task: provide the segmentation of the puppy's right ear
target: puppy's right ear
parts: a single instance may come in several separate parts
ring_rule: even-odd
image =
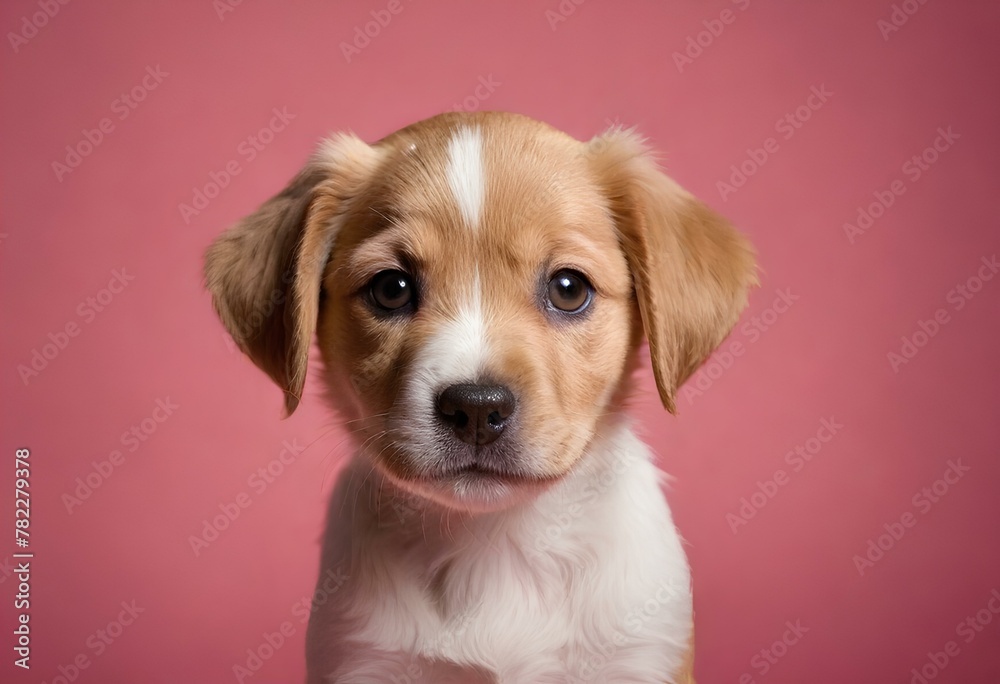
[[[341,135],[327,141],[287,187],[218,238],[206,253],[205,276],[218,316],[240,349],[284,391],[286,411],[289,416],[299,404],[305,379],[310,345],[316,329],[322,278],[343,213],[377,165],[379,152],[353,135]]]

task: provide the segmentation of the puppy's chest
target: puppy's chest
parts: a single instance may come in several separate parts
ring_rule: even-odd
[[[628,459],[629,464],[591,486],[589,480],[565,495],[549,496],[521,518],[508,517],[499,522],[458,524],[442,529],[433,521],[419,519],[412,534],[410,517],[387,518],[381,534],[360,536],[369,543],[354,547],[360,577],[369,578],[340,595],[350,606],[345,613],[361,620],[351,627],[355,663],[382,659],[386,672],[381,681],[435,682],[494,682],[505,684],[661,682],[682,663],[690,633],[691,603],[688,567],[652,467],[645,459]]]
[[[439,563],[430,574],[405,572],[396,576],[398,596],[409,605],[403,612],[411,624],[395,647],[406,652],[411,681],[444,682],[454,672],[462,682],[610,682],[606,674],[631,672],[636,662],[664,659],[663,638],[673,636],[654,623],[671,612],[665,605],[658,618],[640,626],[631,615],[641,600],[635,596],[654,595],[655,588],[632,587],[636,594],[615,584],[597,581],[600,575],[608,571],[546,549],[544,553],[509,540],[474,548]],[[400,618],[396,610],[372,618],[377,621]]]
[[[573,632],[572,608],[581,602],[556,568],[543,563],[532,564],[521,550],[513,553],[509,548],[485,548],[472,555],[447,561],[430,577],[424,595],[437,620],[428,625],[420,644],[420,655],[461,663],[510,663],[531,654],[559,652]]]

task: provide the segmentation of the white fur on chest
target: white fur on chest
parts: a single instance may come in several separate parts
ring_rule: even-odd
[[[481,516],[442,516],[425,510],[421,502],[387,492],[387,486],[360,461],[343,473],[333,501],[324,552],[323,573],[335,569],[345,572],[349,580],[311,617],[309,641],[311,682],[470,682],[533,683],[662,682],[679,669],[689,644],[692,618],[689,569],[647,449],[623,424],[608,426],[573,473],[530,504],[512,510]]]

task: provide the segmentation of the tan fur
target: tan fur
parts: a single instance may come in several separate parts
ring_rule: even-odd
[[[472,286],[473,265],[477,266],[495,355],[483,374],[510,386],[527,404],[523,428],[546,453],[536,464],[535,478],[557,477],[571,468],[592,436],[593,425],[623,379],[623,368],[631,346],[632,287],[626,259],[620,251],[608,209],[589,169],[580,162],[580,143],[534,121],[538,136],[528,148],[509,150],[503,144],[507,126],[524,126],[527,120],[514,116],[484,129],[488,167],[511,169],[509,176],[492,178],[481,231],[468,230],[444,186],[447,141],[457,122],[475,126],[476,120],[443,117],[407,129],[377,144],[390,150],[369,201],[345,216],[325,280],[328,297],[319,328],[320,349],[326,363],[329,384],[353,386],[362,406],[337,404],[350,420],[391,413],[400,388],[400,372],[429,336],[460,309]],[[538,309],[536,296],[543,268],[574,267],[589,275],[601,298],[586,322],[555,327]],[[423,304],[420,315],[404,325],[377,319],[355,294],[375,273],[388,268],[411,270],[413,264],[421,274]],[[360,421],[361,436],[373,439],[373,450],[385,453],[388,468],[401,479],[410,475],[382,423]],[[408,148],[416,137],[416,150]]]
[[[524,442],[535,450],[527,472],[540,483],[567,473],[585,451],[601,413],[620,411],[643,332],[649,342],[655,379],[664,407],[676,411],[676,392],[733,327],[756,278],[752,247],[725,221],[661,173],[643,142],[634,133],[616,130],[583,144],[545,125],[515,114],[446,114],[408,127],[370,146],[351,136],[339,136],[326,143],[287,188],[216,241],[207,254],[206,277],[221,319],[241,349],[283,389],[289,415],[301,398],[312,337],[318,337],[330,400],[389,475],[403,482],[419,476],[392,427],[407,411],[398,401],[408,369],[434,332],[466,305],[478,273],[491,355],[480,379],[508,385],[518,397]],[[467,227],[446,185],[447,142],[459,126],[478,126],[483,138],[487,199],[478,229]],[[560,267],[584,272],[595,288],[596,299],[587,314],[574,321],[555,320],[539,308],[539,288]],[[375,316],[363,296],[372,276],[389,268],[416,275],[420,299],[417,315],[402,319]],[[690,666],[681,681],[693,682]]]
[[[284,390],[287,413],[291,414],[299,403],[305,379],[309,350],[317,322],[320,281],[333,241],[334,218],[340,209],[340,198],[353,195],[360,166],[373,163],[376,151],[353,136],[341,136],[326,143],[322,154],[311,160],[284,190],[228,231],[211,246],[206,255],[206,282],[221,320],[239,347]]]
[[[677,684],[695,684],[694,673],[694,634],[692,630],[687,653],[684,663],[676,679]]]
[[[644,143],[634,132],[615,130],[590,142],[590,147],[618,220],[617,224],[633,275],[646,335],[649,342],[655,377],[663,406],[676,413],[676,391],[705,360],[731,330],[747,302],[748,290],[757,283],[754,253],[749,243],[721,217],[661,173]]]

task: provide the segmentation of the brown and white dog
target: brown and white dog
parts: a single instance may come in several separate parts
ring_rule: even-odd
[[[734,326],[757,276],[752,249],[726,222],[664,175],[636,133],[615,129],[584,143],[524,116],[501,113],[451,114],[416,123],[370,145],[349,134],[328,139],[289,186],[217,240],[207,254],[206,276],[219,316],[241,349],[283,389],[289,414],[300,404],[312,338],[318,338],[328,399],[350,427],[357,453],[341,474],[330,505],[318,592],[308,630],[308,682],[650,683],[691,681],[692,613],[689,569],[649,451],[633,434],[624,407],[645,335],[662,404],[673,413],[677,390]]]

